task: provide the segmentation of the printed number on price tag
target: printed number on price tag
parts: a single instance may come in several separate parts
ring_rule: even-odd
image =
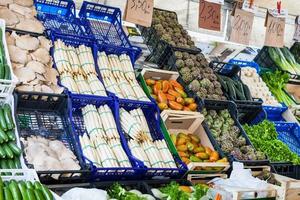
[[[219,4],[208,2],[204,0],[200,0],[199,11],[199,27],[202,28],[216,31],[220,31],[221,27],[221,5]]]

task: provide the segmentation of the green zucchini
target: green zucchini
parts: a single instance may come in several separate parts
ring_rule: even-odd
[[[244,93],[247,100],[253,101],[251,100],[253,100],[251,94],[249,87],[247,85],[243,84]]]
[[[18,187],[20,191],[22,196],[22,200],[30,200],[28,196],[27,191],[26,185],[24,181],[20,181],[18,184]]]
[[[22,195],[20,191],[17,183],[16,182],[12,182],[12,180],[9,185],[9,188],[12,194],[13,199],[16,200],[22,200]]]
[[[13,158],[14,156],[14,154],[8,145],[9,144],[2,144],[2,146],[4,150],[6,157],[7,158]]]
[[[31,181],[27,181],[25,182],[26,184],[27,189],[31,189],[34,190],[34,186],[32,182]]]
[[[30,200],[36,200],[35,194],[33,189],[28,189],[27,187],[27,195],[29,199]]]
[[[1,170],[2,169],[9,169],[9,167],[7,161],[4,159],[0,161]],[[7,174],[6,172],[5,174]]]
[[[36,199],[37,200],[45,200],[45,199],[41,190],[37,189],[34,190],[34,191]]]
[[[14,134],[13,130],[10,130],[6,132],[6,134],[8,137],[10,141],[15,141],[16,140],[15,133]]]
[[[4,194],[5,200],[13,200],[13,197],[9,188],[8,187],[4,187],[3,191],[4,189]]]
[[[4,64],[4,79],[6,80],[10,80],[11,79],[11,75],[9,66],[6,64]]]
[[[4,195],[3,186],[0,186],[0,200],[5,200]]]
[[[16,169],[16,167],[14,161],[12,159],[8,159],[6,160],[8,167],[9,165],[9,169]]]
[[[4,112],[4,117],[7,125],[7,129],[10,130],[11,130],[15,127],[14,122],[12,117],[12,113],[11,108],[9,104],[4,104],[3,108]]]
[[[2,145],[0,145],[0,158],[4,159],[5,157],[6,159],[6,154],[3,148],[2,149]]]
[[[222,76],[218,75],[216,75],[218,80],[220,83],[225,92],[228,93],[228,88],[226,83],[222,78]]]
[[[3,130],[0,129],[0,137],[3,141],[4,139],[4,142],[8,142],[9,138],[8,140],[8,137]]]
[[[12,151],[14,155],[19,156],[21,155],[22,151],[14,142],[9,142],[8,145],[11,150]]]
[[[2,130],[7,131],[7,126],[4,115],[4,111],[3,108],[0,108],[0,126]]]
[[[42,192],[42,184],[40,182],[36,181],[35,180],[34,185],[35,189],[41,190]]]
[[[45,200],[54,200],[53,196],[49,189],[44,185],[42,185],[42,192],[45,198]]]
[[[229,80],[231,81],[227,81],[226,83],[228,87],[228,92],[229,96],[232,100],[236,100],[237,98],[234,85],[232,82],[234,81]]]
[[[4,184],[2,178],[0,176],[0,187],[4,187]]]
[[[21,165],[20,158],[19,157],[15,157],[14,160],[14,164],[15,162],[16,169],[21,169],[22,168]]]
[[[237,98],[237,100],[246,100],[245,95],[244,97],[244,92],[241,87],[243,87],[238,83],[240,82],[234,82],[234,86]]]

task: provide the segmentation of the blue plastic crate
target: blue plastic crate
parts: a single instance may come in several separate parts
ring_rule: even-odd
[[[93,170],[92,175],[94,180],[100,179],[101,180],[112,180],[129,179],[136,178],[140,177],[141,173],[142,173],[141,166],[143,166],[142,162],[134,158],[131,153],[127,144],[125,137],[121,132],[121,128],[117,122],[119,122],[118,109],[118,105],[114,98],[109,97],[105,98],[97,97],[91,97],[87,98],[70,98],[71,106],[69,110],[70,112],[69,117],[71,122],[74,135],[79,151],[79,154],[84,163],[88,163],[88,165],[92,166]],[[81,147],[79,140],[79,135],[83,135],[86,131],[83,119],[81,108],[89,104],[95,105],[97,107],[106,104],[109,106],[113,113],[116,122],[117,128],[119,133],[122,146],[130,161],[133,167],[128,168],[124,167],[118,168],[98,168],[94,166],[92,162],[85,157],[83,155]]]
[[[134,109],[141,108],[144,114],[148,124],[152,138],[155,140],[165,140],[165,139],[162,132],[160,128],[160,115],[159,110],[155,103],[140,103],[132,101],[131,102],[126,100],[119,100],[119,106],[120,108],[124,108],[125,110],[130,111]],[[181,178],[187,171],[187,166],[177,157],[173,155],[173,157],[178,167],[179,168],[149,168],[145,167],[144,170],[144,177],[148,178],[161,176],[166,177],[177,178]]]
[[[141,53],[141,48],[134,46],[132,46],[128,38],[123,29],[121,19],[122,15],[121,14],[121,10],[118,8],[103,5],[84,1],[81,8],[79,12],[79,16],[83,25],[84,25],[87,34],[94,37],[97,40],[98,44],[105,44],[113,46],[119,46],[127,49],[127,51],[131,51],[134,57],[134,61],[138,58]]]
[[[258,74],[260,73],[260,68],[258,64],[254,62],[251,62],[239,60],[232,59],[228,62],[231,64],[234,64],[239,66],[242,67],[250,67],[255,68]],[[228,65],[227,68],[230,69],[231,69],[232,65]]]
[[[73,1],[69,0],[34,0],[37,12],[37,16],[38,20],[42,21],[43,24],[47,32],[52,31],[58,32],[59,33],[75,35],[79,35],[83,36],[86,35],[84,30],[81,25],[80,20],[76,18],[75,9],[75,4]]]
[[[283,104],[282,103],[282,107],[270,106],[263,106],[263,109],[250,124],[257,124],[265,119],[268,119],[269,121],[276,122],[285,122],[285,120],[282,115],[288,108]]]

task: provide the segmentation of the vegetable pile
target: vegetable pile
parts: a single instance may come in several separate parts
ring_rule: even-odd
[[[183,86],[179,84],[176,80],[158,80],[158,81],[151,79],[147,79],[146,82],[148,90],[153,98],[155,99],[158,104],[158,106],[160,110],[164,110],[170,108],[173,110],[195,111],[196,111],[197,107],[197,103],[196,105],[194,98],[188,98],[188,96],[185,92]]]
[[[220,159],[219,153],[217,151],[213,151],[210,147],[206,147],[201,144],[201,140],[200,139],[197,135],[180,132],[181,133],[175,134],[170,134],[171,139],[177,150],[180,157],[183,161],[184,163],[188,164],[191,162],[227,162],[227,158]],[[201,168],[198,168],[194,170],[201,170]],[[205,169],[207,168],[202,168]]]
[[[287,162],[291,162],[295,164],[299,164],[300,163],[300,159],[297,154],[294,153],[289,149],[287,145],[278,139],[278,134],[275,127],[275,124],[267,120],[264,120],[264,121],[254,126],[244,125],[244,129],[249,137],[249,138],[256,149],[263,152],[267,155],[269,160],[274,162],[278,161]]]
[[[1,177],[0,178],[0,199],[11,200],[29,200],[27,199],[33,200],[35,199],[40,200],[44,200],[42,199],[49,200],[54,200],[53,194],[51,192],[46,186],[37,181],[33,182],[29,181],[25,181],[21,180],[22,181],[17,181],[13,179],[9,181],[4,181],[4,183]]]
[[[5,104],[0,107],[0,160],[0,168],[3,169],[21,169],[20,156],[22,152],[20,148],[16,145],[16,137],[14,132],[15,125],[13,119],[11,108],[9,104]]]
[[[120,118],[121,126],[124,132],[131,138],[128,143],[131,150],[134,156],[143,162],[147,167],[158,168],[177,168],[176,164],[171,153],[170,152],[166,143],[164,139],[160,140],[154,140],[151,135],[151,133],[147,121],[143,112],[140,108],[132,110],[129,112],[122,108],[120,110]]]
[[[277,181],[273,173],[272,173],[268,170],[264,170],[262,171],[257,175],[255,177],[260,179],[266,181],[271,184],[281,186],[281,183]]]
[[[132,64],[129,56],[124,54],[119,56],[111,54],[107,56],[105,52],[98,52],[98,65],[101,76],[104,84],[107,90],[108,91],[115,94],[118,97],[124,99],[128,99],[144,101],[151,101],[147,97],[143,90],[138,83],[136,79]]]
[[[267,47],[268,48],[268,52],[271,58],[280,69],[284,71],[288,72],[292,74],[296,74],[300,75],[300,64],[296,62],[295,57],[291,53],[288,48],[284,47],[285,48],[281,48]]]
[[[241,130],[237,127],[228,110],[219,110],[221,111],[203,109],[202,113],[205,117],[205,121],[207,124],[212,134],[220,146],[222,150],[228,155],[232,155],[234,157],[239,160],[263,160],[267,157],[260,151],[256,151],[252,146],[247,144],[245,137],[241,134]]]
[[[118,183],[114,183],[110,188],[108,191],[109,199],[127,200],[154,200],[156,199],[152,196],[148,194],[142,194],[140,191],[136,190],[130,190],[128,191]]]
[[[97,168],[106,167],[131,167],[131,164],[124,150],[121,145],[120,138],[114,118],[112,112],[108,106],[106,105],[101,106],[97,109],[94,105],[88,105],[82,108],[82,113],[87,134],[85,133],[79,137],[82,150],[85,157],[94,164]]]
[[[251,93],[251,96],[254,98],[261,98],[263,101],[263,105],[276,106],[281,106],[272,94],[270,90],[266,84],[262,79],[257,72],[255,68],[249,67],[242,67],[241,70],[241,80],[242,80],[244,84],[248,86]]]
[[[171,12],[163,11],[158,10],[154,9],[152,22],[152,26],[156,31],[157,35],[163,40],[175,47],[188,48],[196,48],[193,41],[192,42],[191,36],[189,36],[187,31],[183,29],[183,26],[179,24],[176,18],[176,14]]]
[[[223,92],[224,90],[227,94],[229,99],[234,100],[246,100],[251,101],[253,100],[249,89],[247,85],[243,84],[240,80],[234,80],[226,76],[219,75],[217,76],[219,81],[222,86]]]
[[[276,98],[279,102],[282,102],[286,104],[284,105],[290,106],[295,104],[295,103],[291,98],[289,95],[284,92],[284,89],[289,79],[289,75],[285,72],[284,72],[277,70],[274,72],[268,71],[262,74],[262,78],[263,80],[267,85],[272,93]]]
[[[28,35],[19,35],[15,32],[10,33],[6,33],[6,39],[8,44],[8,48],[13,69],[14,73],[18,77],[19,82],[16,89],[22,91],[34,92],[55,93],[62,93],[64,89],[57,85],[57,80],[56,76],[58,75],[57,71],[52,67],[52,60],[50,54],[51,42],[43,36],[35,37]]]
[[[198,54],[196,55],[185,52],[175,51],[176,61],[176,66],[183,80],[188,86],[189,89],[195,93],[198,97],[208,99],[223,100],[227,100],[223,95],[223,91],[222,91],[220,82],[217,80],[217,76],[215,75],[213,70],[209,66],[209,64],[205,58],[203,54]]]
[[[294,55],[295,59],[299,64],[300,62],[300,42],[295,42],[293,46],[292,46],[290,50],[293,55]]]

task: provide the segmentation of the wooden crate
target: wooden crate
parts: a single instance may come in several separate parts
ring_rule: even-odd
[[[167,140],[169,144],[171,150],[175,151],[177,152],[173,152],[178,155],[176,148],[171,139],[170,134],[172,133],[176,134],[180,132],[193,134],[197,135],[200,139],[202,145],[210,148],[213,150],[215,150],[204,129],[202,124],[204,117],[201,113],[197,112],[180,112],[170,110],[166,110],[161,113],[161,117],[163,122],[162,125],[162,129]],[[227,161],[226,163],[206,162],[192,162],[188,164],[189,173],[201,174],[205,173],[206,174],[213,174],[227,171],[231,165]],[[200,167],[210,167],[214,168],[218,167],[221,170],[211,170],[207,171],[203,170],[194,170]]]
[[[296,200],[300,199],[300,180],[293,179],[291,178],[276,174],[274,174],[277,181],[279,181],[281,184],[280,188],[282,188],[283,192],[282,198],[280,199],[287,200]]]
[[[199,184],[199,183],[203,184],[207,184],[207,182],[215,178],[220,178],[225,179],[227,178],[227,174],[188,174],[187,176],[187,180],[191,182],[193,184]]]
[[[257,199],[262,200],[274,200],[278,199],[277,196],[277,191],[274,187],[270,185],[267,189],[260,189],[262,190],[255,189],[257,190],[251,189],[237,188],[233,188],[228,192],[231,192],[233,196],[232,200],[245,200],[242,197],[242,196],[244,193],[253,192],[255,196],[256,194],[262,192],[267,193],[267,197],[263,198],[251,198],[246,200],[253,200]]]

